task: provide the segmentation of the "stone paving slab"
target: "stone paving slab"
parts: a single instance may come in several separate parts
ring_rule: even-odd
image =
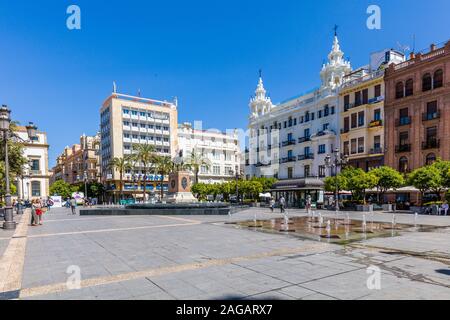
[[[22,299],[259,299],[380,299],[397,298],[404,299],[433,298],[450,299],[448,260],[432,260],[405,254],[402,250],[439,254],[448,259],[450,234],[446,229],[428,233],[406,233],[394,238],[378,238],[346,246],[316,242],[279,234],[271,234],[245,229],[239,229],[226,222],[254,219],[255,212],[258,219],[269,219],[281,216],[277,213],[272,214],[266,209],[251,209],[231,217],[179,216],[174,219],[159,216],[101,217],[83,217],[67,215],[67,209],[53,209],[47,216],[42,227],[28,228],[28,234],[22,278]],[[372,265],[380,266],[382,273],[382,291],[367,289],[367,267]],[[69,275],[66,270],[70,266],[80,267],[83,287],[78,290],[68,290],[65,284]],[[424,217],[429,224],[444,225],[450,222],[450,217]],[[376,213],[376,218],[390,221],[390,214]],[[305,215],[304,211],[288,210],[290,215]],[[403,219],[411,219],[411,215],[405,215]],[[351,214],[361,218],[360,213]]]

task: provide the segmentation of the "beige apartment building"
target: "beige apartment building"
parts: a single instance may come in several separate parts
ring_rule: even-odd
[[[371,55],[371,64],[358,69],[345,77],[340,93],[340,104],[342,107],[342,111],[340,115],[340,123],[341,131],[340,135],[341,147],[342,152],[347,155],[351,166],[368,171],[383,165],[385,148],[384,111],[385,90],[384,79],[385,69],[389,63],[398,63],[404,61],[404,54],[391,50],[387,50]]]
[[[134,144],[146,144],[153,145],[159,155],[175,157],[178,147],[178,141],[177,132],[178,124],[177,101],[169,102],[121,94],[114,92],[104,102],[100,110],[101,120],[101,141],[100,145],[102,181],[106,186],[110,201],[117,200],[119,195],[119,172],[110,168],[109,164],[114,158],[132,154]],[[124,192],[127,197],[143,198],[142,193],[145,178],[146,190],[159,192],[161,176],[149,175],[144,178],[144,172],[141,167],[137,167],[132,170],[127,170],[124,177]]]
[[[72,185],[84,183],[85,179],[89,182],[98,182],[100,179],[100,133],[94,136],[88,136],[83,134],[80,138],[80,143],[65,148],[63,152],[58,157],[55,165],[52,170],[51,183],[53,183],[58,180],[63,180]]]
[[[236,174],[241,175],[241,154],[238,135],[235,129],[224,132],[212,129],[208,130],[204,130],[200,127],[196,127],[197,122],[193,125],[187,122],[179,125],[178,130],[178,135],[179,151],[182,151],[183,157],[189,159],[192,153],[202,154],[203,158],[208,159],[210,165],[201,167],[199,174],[199,182],[211,184],[220,183],[236,179]]]
[[[47,134],[38,130],[36,139],[29,141],[26,127],[19,126],[15,132],[24,142],[23,155],[27,160],[28,162],[24,169],[23,175],[17,177],[15,182],[17,189],[17,193],[14,198],[18,198],[26,200],[41,199],[46,199],[49,195],[49,180],[50,178],[48,153],[49,145],[47,139]]]

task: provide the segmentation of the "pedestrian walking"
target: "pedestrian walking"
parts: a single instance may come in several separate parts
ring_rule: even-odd
[[[50,211],[52,206],[54,205],[54,203],[52,199],[50,197],[47,201],[47,205],[48,211]]]
[[[449,209],[449,204],[447,202],[447,201],[443,203],[442,205],[442,209],[444,212],[444,214],[446,217]]]
[[[281,213],[285,213],[285,208],[286,202],[284,197],[282,195],[281,198],[279,200],[280,205],[280,209]]]
[[[275,205],[275,201],[273,198],[269,200],[271,201],[269,202],[270,206],[271,212],[274,212]]]
[[[72,198],[70,201],[70,206],[72,214],[73,215],[77,214],[76,213],[76,208],[77,204],[75,198]]]

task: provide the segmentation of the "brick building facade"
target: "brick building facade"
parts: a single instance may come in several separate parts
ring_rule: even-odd
[[[385,106],[385,141],[386,147],[385,164],[406,174],[417,168],[433,162],[438,158],[450,161],[450,41],[440,48],[432,45],[429,52],[425,54],[411,54],[410,59],[398,65],[390,65],[385,74],[386,97]]]

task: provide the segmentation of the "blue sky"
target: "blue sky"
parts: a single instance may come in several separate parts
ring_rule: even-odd
[[[258,70],[262,69],[266,87],[275,103],[318,86],[320,66],[331,48],[333,26],[337,23],[342,48],[354,67],[366,64],[370,53],[386,48],[397,48],[397,43],[412,45],[413,33],[416,38],[416,50],[427,48],[432,41],[438,43],[450,39],[450,0],[421,1],[399,0],[394,1],[364,0],[269,1],[263,0],[193,1],[117,1],[58,0],[52,1],[0,1],[0,104],[8,104],[13,111],[13,118],[23,123],[31,120],[48,133],[51,166],[64,147],[77,142],[81,134],[95,134],[99,125],[99,107],[112,90],[112,81],[116,81],[120,92],[134,94],[140,89],[144,97],[169,100],[177,95],[179,99],[179,121],[203,120],[205,128],[246,128],[248,113],[248,101],[257,84]],[[71,31],[66,28],[66,9],[71,3],[81,7],[82,30]],[[380,5],[382,12],[382,30],[368,30],[366,9],[371,4]]]

